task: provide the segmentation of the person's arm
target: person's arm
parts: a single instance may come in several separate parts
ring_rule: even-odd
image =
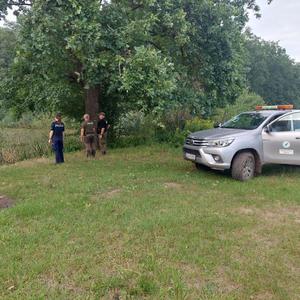
[[[52,140],[54,132],[52,129],[49,134],[49,139],[48,143],[51,144],[52,142]]]
[[[62,135],[63,141],[64,143],[65,137],[65,125],[63,124],[64,125]]]
[[[49,139],[48,143],[51,144],[52,144],[54,132],[54,125],[52,122],[50,131],[49,135]]]
[[[80,139],[82,143],[84,139],[84,129],[82,126],[80,133]]]
[[[100,130],[101,128],[100,133],[100,137],[102,138],[104,134],[109,128],[110,126],[107,122],[106,120],[106,125],[101,127]]]

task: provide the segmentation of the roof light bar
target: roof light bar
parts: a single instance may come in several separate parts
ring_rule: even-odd
[[[256,106],[256,110],[290,110],[294,109],[294,105],[277,105],[273,106]]]

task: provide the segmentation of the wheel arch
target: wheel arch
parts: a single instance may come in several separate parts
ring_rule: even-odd
[[[241,153],[249,152],[253,154],[255,159],[255,174],[259,175],[260,174],[262,173],[262,161],[260,156],[258,152],[258,151],[253,148],[244,148],[246,149],[242,149],[236,152],[231,161],[231,167],[232,167],[233,162],[236,157]]]

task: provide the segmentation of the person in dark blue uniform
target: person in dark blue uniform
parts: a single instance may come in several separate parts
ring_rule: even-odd
[[[56,164],[59,164],[64,163],[64,155],[63,151],[64,147],[63,142],[64,144],[64,135],[65,127],[63,122],[62,121],[62,117],[61,113],[57,113],[57,114],[54,121],[53,121],[51,125],[51,129],[49,135],[49,144],[52,145],[53,149],[55,153]]]

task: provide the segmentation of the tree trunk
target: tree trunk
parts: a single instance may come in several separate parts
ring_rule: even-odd
[[[100,90],[100,86],[96,86],[92,87],[88,87],[85,92],[85,112],[90,115],[92,121],[97,119],[97,115],[99,112],[99,106]]]

